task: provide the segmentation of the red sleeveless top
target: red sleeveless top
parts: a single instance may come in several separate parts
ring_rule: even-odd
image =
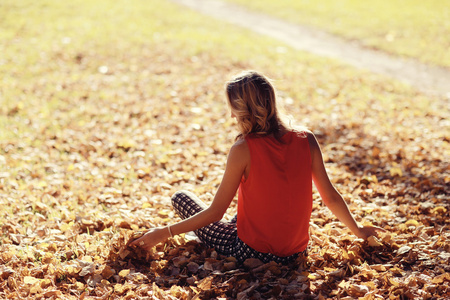
[[[238,202],[237,225],[238,235],[241,240],[257,251],[284,257],[300,252],[306,249],[309,239],[309,223],[312,210],[312,187],[311,158],[308,139],[305,133],[293,132],[288,132],[281,139],[283,143],[270,136],[260,137],[253,135],[245,137],[250,152],[251,160],[250,172],[247,179],[242,179],[239,187]]]

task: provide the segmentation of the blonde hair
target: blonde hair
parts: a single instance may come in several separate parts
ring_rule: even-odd
[[[288,128],[282,121],[279,115],[276,100],[275,88],[267,77],[254,71],[246,71],[236,76],[231,80],[226,83],[226,92],[228,103],[233,114],[236,116],[240,133],[236,139],[240,139],[250,134],[257,134],[263,136],[273,134],[279,140],[281,137],[282,131]]]

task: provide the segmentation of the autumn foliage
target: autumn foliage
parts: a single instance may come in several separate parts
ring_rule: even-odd
[[[449,121],[448,99],[442,96],[428,96],[390,80],[329,61],[280,47],[277,43],[213,22],[206,21],[162,1],[151,1],[150,8],[141,4],[108,3],[109,10],[102,9],[101,2],[77,1],[75,7],[59,2],[57,18],[45,4],[35,4],[21,24],[16,1],[8,1],[13,18],[0,18],[7,33],[0,41],[5,58],[0,62],[2,76],[0,122],[0,299],[296,299],[419,299],[450,298],[449,185]],[[384,227],[387,232],[365,241],[356,238],[324,207],[318,194],[314,194],[309,254],[286,266],[249,259],[241,266],[231,257],[225,257],[199,243],[191,234],[179,236],[157,246],[150,254],[129,248],[126,244],[147,228],[173,223],[178,220],[170,205],[170,196],[179,189],[191,190],[207,202],[211,200],[221,180],[228,150],[237,132],[224,101],[223,85],[226,78],[244,69],[258,69],[276,80],[280,102],[293,118],[317,134],[332,181],[343,195],[357,221]],[[211,37],[206,43],[204,37],[179,33],[189,29]],[[118,23],[101,23],[113,11]],[[237,212],[234,200],[225,218],[229,219]],[[75,15],[84,21],[63,23]],[[171,12],[162,16],[158,11]]]

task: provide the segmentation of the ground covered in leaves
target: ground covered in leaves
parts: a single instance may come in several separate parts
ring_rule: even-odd
[[[423,95],[396,82],[328,60],[297,52],[273,41],[197,15],[162,1],[75,1],[68,3],[39,2],[20,3],[10,0],[1,4],[0,70],[2,74],[0,120],[0,297],[8,299],[30,298],[35,299],[255,299],[330,298],[353,299],[434,299],[450,297],[449,188],[449,99]],[[221,256],[188,237],[180,236],[156,247],[152,253],[140,253],[126,246],[136,232],[178,221],[170,206],[170,196],[179,189],[189,189],[209,203],[220,182],[228,150],[237,132],[224,101],[223,86],[225,79],[243,69],[258,69],[275,79],[281,102],[292,117],[315,132],[322,146],[327,167],[333,182],[344,196],[357,221],[382,226],[388,232],[365,242],[356,238],[322,205],[319,195],[314,195],[309,255],[287,266],[250,260],[238,266],[233,258]],[[226,217],[231,218],[237,210],[233,201]]]

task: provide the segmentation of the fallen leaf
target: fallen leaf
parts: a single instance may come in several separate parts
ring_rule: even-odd
[[[369,236],[371,237],[367,238],[368,244],[369,246],[374,247],[380,247],[384,245],[374,236]]]
[[[123,278],[127,276],[129,273],[130,275],[130,270],[128,269],[124,269],[123,271],[122,269],[119,273],[119,276]]]
[[[403,246],[397,250],[397,254],[400,255],[402,255],[408,252],[412,249],[411,247],[404,245],[406,246]]]
[[[40,279],[30,276],[25,276],[23,280],[24,283],[26,284],[30,284],[32,285],[40,281]]]
[[[198,283],[197,287],[202,290],[207,290],[211,289],[213,277],[210,276],[203,279]]]

